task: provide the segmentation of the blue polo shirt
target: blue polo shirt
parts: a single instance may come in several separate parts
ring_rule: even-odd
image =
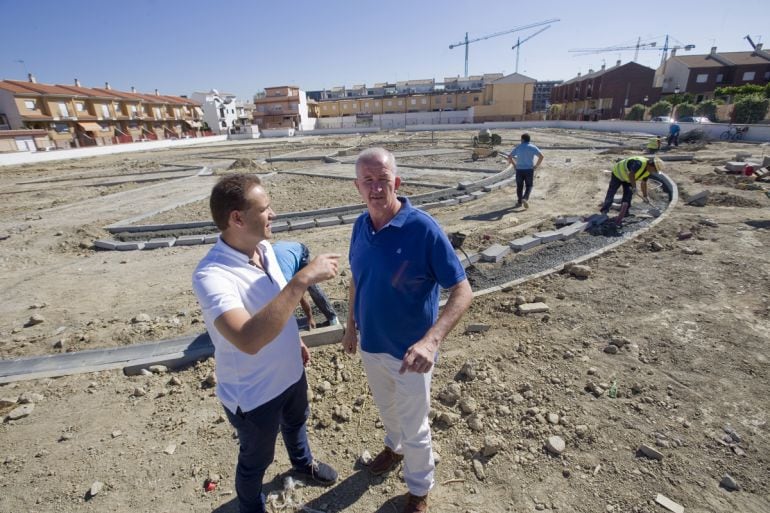
[[[387,353],[400,360],[410,346],[422,338],[438,318],[439,287],[451,288],[466,278],[465,272],[443,230],[430,215],[412,206],[407,198],[398,197],[402,207],[393,219],[379,231],[375,232],[368,212],[361,214],[354,225],[349,252],[349,259],[355,288],[354,317],[361,336],[361,350],[372,353]]]
[[[302,244],[298,242],[280,241],[272,244],[279,266],[287,282],[291,281],[293,277],[300,269],[300,264],[302,259],[303,249]]]
[[[510,154],[510,157],[514,158],[516,162],[516,170],[530,170],[534,169],[534,157],[542,154],[538,147],[530,143],[525,142],[520,144],[513,149]]]

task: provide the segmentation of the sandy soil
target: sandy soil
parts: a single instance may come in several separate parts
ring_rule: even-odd
[[[503,292],[479,297],[444,345],[434,379],[434,434],[440,459],[431,512],[565,511],[586,512],[660,512],[653,499],[660,493],[683,505],[688,512],[770,512],[769,348],[770,332],[770,201],[763,190],[750,190],[744,181],[718,175],[712,169],[742,150],[761,158],[764,146],[713,143],[695,152],[695,161],[671,164],[667,170],[685,196],[709,188],[713,201],[701,208],[679,204],[663,222],[637,239],[589,262],[593,273],[585,280],[558,273]],[[127,253],[93,251],[89,242],[105,234],[103,226],[206,195],[216,177],[169,174],[161,182],[137,183],[130,178],[180,165],[225,171],[235,158],[262,158],[295,152],[330,154],[340,149],[382,143],[397,151],[466,147],[472,132],[429,134],[388,134],[229,144],[0,169],[1,216],[0,265],[0,357],[11,358],[123,345],[200,333],[204,326],[190,286],[190,272],[208,247],[186,247]],[[0,385],[0,398],[31,401],[36,407],[27,417],[1,423],[0,511],[48,512],[165,511],[236,513],[233,485],[237,441],[206,378],[214,368],[211,360],[171,374],[131,377],[112,371]],[[358,359],[345,356],[335,345],[315,349],[308,375],[312,393],[311,443],[317,456],[339,469],[342,482],[333,488],[299,487],[277,497],[274,511],[291,511],[291,503],[326,512],[398,512],[405,487],[398,471],[385,478],[372,478],[356,459],[363,450],[378,453],[384,436]],[[446,230],[466,232],[469,252],[548,223],[557,214],[590,214],[603,196],[613,155],[601,155],[590,147],[630,139],[616,135],[535,129],[532,141],[548,150],[528,210],[512,210],[512,188],[491,193],[479,201],[433,211]],[[354,198],[352,182],[291,176],[291,190],[272,191],[281,211],[296,210],[294,187],[321,198]],[[304,241],[314,252],[348,252],[349,225],[277,235]],[[280,443],[268,475],[270,490],[281,492],[290,467]],[[468,167],[469,153],[403,158],[418,165]],[[525,317],[514,315],[516,297],[545,299],[551,312]],[[341,275],[323,286],[333,300],[344,302],[349,271],[345,265]],[[466,179],[460,172],[421,170],[414,174],[423,181]],[[559,457],[543,448],[550,436],[560,436],[567,446]],[[659,462],[636,453],[642,443],[659,450],[665,456]],[[732,493],[719,485],[726,473],[742,488]],[[504,162],[487,159],[472,164],[502,170]],[[204,480],[217,474],[218,489],[205,493]],[[124,177],[125,185],[101,187],[93,183]],[[465,333],[469,324],[490,325],[485,333]],[[96,480],[105,484],[95,497],[87,493]],[[615,355],[603,351],[609,342],[622,346]],[[505,142],[516,140],[519,132],[501,131]],[[43,323],[27,325],[33,313],[43,316]],[[450,387],[459,389],[460,402],[445,392]],[[2,416],[17,407],[0,402]],[[580,150],[558,150],[557,146],[585,146]],[[133,322],[143,312],[150,322]],[[296,167],[282,162],[279,171]],[[332,389],[321,393],[324,380]]]

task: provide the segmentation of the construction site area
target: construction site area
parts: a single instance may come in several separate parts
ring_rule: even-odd
[[[353,183],[356,154],[367,147],[382,146],[395,153],[404,195],[433,216],[447,233],[462,234],[457,245],[476,296],[469,310],[443,344],[433,378],[431,422],[437,465],[431,512],[462,513],[554,511],[588,513],[728,512],[767,513],[770,509],[770,187],[762,171],[770,162],[770,145],[693,137],[661,153],[664,177],[650,182],[650,204],[636,198],[622,228],[597,215],[616,159],[642,154],[650,135],[547,128],[494,130],[502,143],[486,148],[476,130],[393,132],[234,141],[53,162],[0,167],[0,413],[0,512],[238,512],[234,481],[238,441],[214,392],[214,364],[199,305],[191,289],[191,273],[217,238],[207,203],[211,187],[224,173],[251,172],[261,176],[278,217],[273,224],[274,239],[303,241],[313,254],[341,253],[340,275],[320,285],[344,320],[351,272],[347,257],[353,219],[365,208]],[[307,369],[311,407],[308,431],[314,454],[340,471],[339,484],[322,489],[295,478],[281,441],[266,477],[269,511],[384,513],[400,512],[400,497],[406,490],[400,471],[376,478],[366,470],[367,459],[381,450],[384,432],[358,356],[348,357],[340,347],[341,325],[301,332],[311,344],[312,361]],[[504,157],[526,130],[546,157],[536,176],[528,208],[516,208],[514,172]]]

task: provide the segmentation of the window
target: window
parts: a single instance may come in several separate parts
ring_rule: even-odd
[[[365,102],[364,106],[367,108],[369,108],[369,102],[367,102],[369,101]]]
[[[35,110],[36,108],[36,102],[33,100],[25,100],[24,102],[25,108],[27,108],[29,110]]]
[[[768,71],[764,73],[764,79],[766,80],[770,80],[770,71]]]
[[[708,74],[698,74],[696,77],[696,83],[706,83],[708,79]]]
[[[227,126],[226,121],[222,120],[221,122],[221,126],[222,128],[226,128]]]
[[[68,109],[66,103],[62,102],[61,101],[58,105],[60,116],[65,117],[69,117],[69,114]]]
[[[112,105],[116,114],[119,115],[121,114],[121,108],[119,103],[116,103]]]
[[[445,99],[447,104],[451,104],[452,103],[452,99],[453,98],[449,97]],[[462,100],[464,101],[465,99],[463,96]]]
[[[427,104],[427,99],[423,98],[421,101],[421,102],[423,105]]]
[[[411,99],[411,105],[416,105],[417,101],[416,103],[416,99]]]
[[[84,104],[79,102],[74,104],[77,112],[83,112],[85,108]]]
[[[69,127],[70,126],[65,123],[54,123],[54,127],[53,125],[54,130],[58,133],[67,133],[70,131]]]
[[[721,73],[716,75],[716,83],[722,83],[724,78],[723,73],[722,75]]]
[[[109,131],[109,125],[105,123],[98,123],[98,124],[100,127],[100,131],[105,132]]]
[[[479,101],[479,97],[478,96],[474,96],[473,99],[474,102],[478,102]]]
[[[153,110],[154,116],[156,119],[161,118],[161,114],[160,109],[159,107],[153,107]]]
[[[755,72],[753,71],[748,71],[743,73],[742,80],[745,81],[750,81],[755,79]]]
[[[108,105],[106,104],[102,104],[101,106],[102,114],[103,118],[108,119],[111,117]]]

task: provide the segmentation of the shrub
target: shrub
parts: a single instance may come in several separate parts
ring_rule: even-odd
[[[716,116],[717,108],[720,102],[716,100],[707,100],[702,102],[696,106],[696,114],[700,116],[704,116],[712,121],[716,121]]]
[[[641,104],[634,104],[630,109],[628,113],[626,114],[625,119],[630,120],[639,121],[644,119],[644,115],[646,110],[645,106]]]
[[[678,119],[682,117],[693,116],[695,112],[695,105],[688,103],[682,103],[677,105],[676,111],[676,115]]]
[[[765,118],[770,104],[770,99],[760,94],[751,94],[739,97],[735,103],[735,121],[739,123],[755,123]]]
[[[671,112],[672,106],[669,102],[665,101],[659,101],[653,105],[650,109],[650,114],[652,117],[663,116],[668,116]]]

